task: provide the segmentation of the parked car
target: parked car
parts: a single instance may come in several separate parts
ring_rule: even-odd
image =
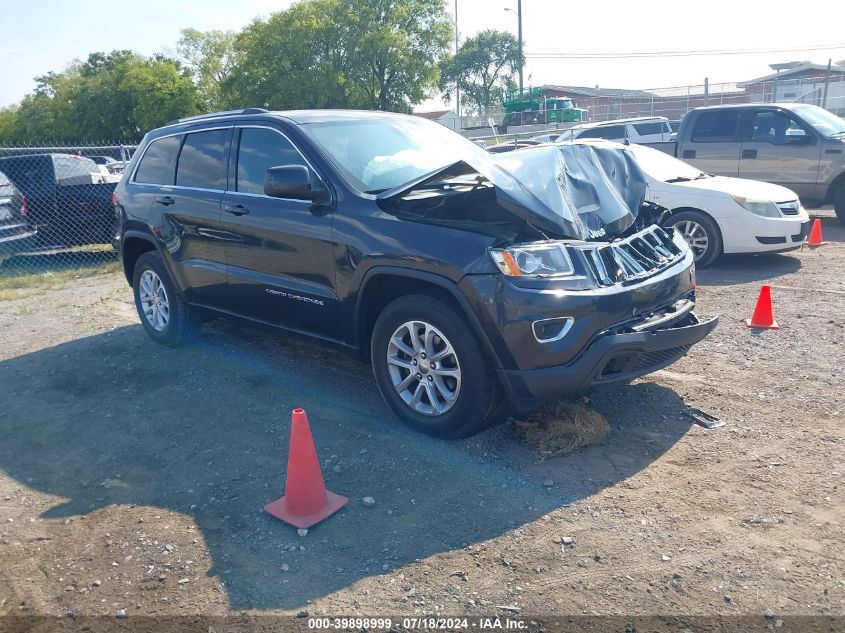
[[[513,151],[513,150],[536,146],[541,144],[542,142],[531,139],[522,139],[518,140],[513,140],[497,144],[486,148],[488,152],[495,154]]]
[[[38,231],[37,243],[41,246],[70,246],[95,243],[107,243],[111,240],[114,229],[114,214],[111,201],[116,182],[106,182],[95,163],[87,158],[66,154],[41,154],[0,158],[0,169],[26,198],[28,211],[27,219]]]
[[[4,174],[0,172],[0,264],[18,253],[30,247],[37,230],[27,222],[28,209],[26,197],[14,186]]]
[[[599,138],[612,141],[637,143],[667,141],[672,131],[670,123],[665,117],[638,117],[632,118],[582,124],[574,126],[562,131],[555,142],[562,142],[580,139]]]
[[[560,135],[560,132],[551,132],[539,135],[530,138],[529,140],[534,141],[538,143],[551,143],[557,140]]]
[[[845,120],[815,105],[787,103],[783,104],[750,104],[713,106],[693,109],[684,116],[675,142],[657,144],[652,146],[687,162],[707,173],[758,180],[784,186],[792,190],[808,205],[834,204],[838,219],[845,221]]]
[[[146,134],[115,193],[120,257],[143,326],[154,341],[173,346],[185,343],[196,330],[198,313],[234,315],[337,344],[370,361],[381,393],[398,417],[420,432],[458,438],[475,432],[512,410],[527,410],[598,383],[628,380],[671,364],[714,329],[718,319],[700,320],[694,315],[694,256],[681,236],[639,221],[638,210],[647,182],[629,152],[601,148],[545,146],[492,156],[454,131],[422,118],[388,113],[325,110],[282,112],[251,109],[182,119]]]
[[[795,193],[784,187],[751,180],[711,175],[655,149],[640,145],[632,144],[628,146],[616,145],[621,150],[627,149],[632,152],[648,181],[645,201],[663,209],[659,221],[663,226],[675,228],[687,241],[695,256],[696,265],[701,267],[711,265],[722,253],[755,253],[785,251],[799,248],[806,240],[810,225],[809,217]],[[608,143],[604,141],[576,141],[576,143]]]

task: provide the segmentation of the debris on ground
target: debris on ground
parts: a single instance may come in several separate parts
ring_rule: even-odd
[[[609,431],[607,420],[599,413],[581,404],[563,402],[553,406],[544,408],[532,414],[526,419],[512,419],[513,426],[520,441],[527,446],[543,460],[573,452],[579,448],[593,444],[603,438]]]

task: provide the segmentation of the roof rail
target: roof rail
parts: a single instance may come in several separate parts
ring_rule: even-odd
[[[254,114],[258,114],[268,112],[268,110],[264,108],[245,108],[247,109],[222,111],[190,116],[177,119],[168,122],[166,125],[170,125],[192,121],[196,121],[211,118],[228,115],[234,115],[241,114],[245,115]]]

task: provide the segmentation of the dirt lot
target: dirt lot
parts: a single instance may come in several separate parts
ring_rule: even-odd
[[[642,614],[845,614],[845,439],[842,376],[845,332],[845,228],[822,210],[826,247],[780,255],[726,258],[714,268],[699,272],[699,313],[723,315],[718,330],[677,364],[628,386],[593,389],[588,395],[592,407],[608,418],[612,430],[601,442],[570,455],[542,461],[517,441],[513,425],[501,426],[469,440],[448,444],[405,431],[381,401],[368,367],[336,351],[223,320],[207,325],[199,342],[178,352],[153,345],[138,323],[127,284],[114,272],[69,281],[59,288],[19,289],[0,302],[0,614],[166,614],[293,613],[363,615],[392,614]],[[350,497],[349,507],[303,536],[261,511],[282,490],[291,408],[307,408],[330,489]],[[761,283],[771,283],[780,331],[754,333],[744,328]],[[687,404],[725,419],[726,427],[706,431],[681,414]],[[360,503],[366,495],[376,498],[373,508]]]

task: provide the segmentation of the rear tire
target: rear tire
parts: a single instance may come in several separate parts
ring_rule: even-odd
[[[709,216],[702,212],[691,210],[672,214],[664,222],[664,226],[674,227],[689,244],[694,253],[696,266],[702,268],[711,265],[722,253],[723,246],[721,233],[715,221]]]
[[[839,187],[834,197],[834,207],[837,218],[841,222],[845,222],[845,181]]]
[[[494,370],[474,335],[465,324],[465,318],[446,302],[430,295],[421,294],[397,298],[383,310],[376,321],[371,341],[371,356],[375,378],[382,395],[395,414],[406,424],[417,431],[440,438],[455,439],[469,436],[498,421],[503,414],[503,400]]]
[[[136,262],[133,274],[133,291],[136,308],[143,326],[152,339],[164,345],[175,347],[185,344],[195,337],[199,329],[199,321],[190,309],[183,295],[173,281],[160,255],[156,252],[148,252],[141,255]]]

